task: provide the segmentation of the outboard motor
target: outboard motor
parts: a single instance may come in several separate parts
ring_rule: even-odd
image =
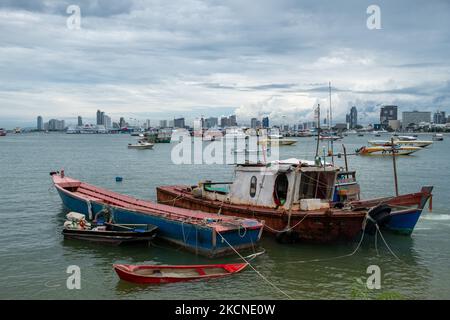
[[[368,214],[370,218],[371,219],[367,219],[366,223],[365,232],[372,235],[376,233],[376,227],[375,223],[380,227],[381,227],[388,222],[391,214],[391,207],[388,205],[384,204],[374,207],[369,210]]]

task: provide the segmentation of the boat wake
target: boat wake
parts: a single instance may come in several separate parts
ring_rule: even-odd
[[[437,221],[443,221],[450,220],[450,214],[437,214],[429,213],[431,214],[424,215],[423,214],[422,219],[426,220]]]

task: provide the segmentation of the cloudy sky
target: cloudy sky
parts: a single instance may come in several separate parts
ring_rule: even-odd
[[[284,121],[294,123],[313,119],[312,110],[316,102],[328,107],[328,81],[332,82],[332,102],[335,121],[342,121],[350,105],[356,105],[360,112],[360,122],[376,122],[380,104],[397,104],[401,110],[425,109],[450,111],[450,1],[376,1],[260,0],[256,1],[226,0],[95,0],[48,1],[0,0],[0,126],[35,125],[36,115],[46,118],[63,118],[70,122],[79,115],[92,120],[98,107],[116,119],[121,116],[134,119],[168,119],[182,115],[189,119],[202,115],[218,116],[236,113],[239,120],[269,115],[273,121]],[[381,10],[381,30],[367,29],[367,6],[377,4]],[[79,5],[81,12],[81,26],[80,30],[67,28],[67,6]]]

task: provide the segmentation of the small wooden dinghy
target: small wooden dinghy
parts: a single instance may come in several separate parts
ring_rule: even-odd
[[[158,228],[153,225],[142,224],[138,225],[133,225],[129,224],[125,225],[105,223],[104,226],[98,226],[93,228],[83,229],[77,229],[65,227],[62,232],[65,238],[70,239],[87,240],[87,241],[107,243],[115,245],[119,245],[123,243],[140,242],[147,242],[152,240],[155,236]]]
[[[114,264],[113,267],[120,279],[130,282],[142,284],[152,283],[156,284],[161,283],[168,283],[181,282],[204,279],[217,278],[228,276],[242,271],[248,264],[246,263],[237,263],[233,264],[222,264],[200,265],[138,265]]]

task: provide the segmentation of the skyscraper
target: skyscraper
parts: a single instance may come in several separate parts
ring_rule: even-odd
[[[80,126],[80,128],[83,124],[82,117],[80,116],[78,116],[78,126]]]
[[[350,111],[349,119],[349,123],[350,129],[355,129],[357,126],[357,110],[355,106],[353,106]]]
[[[112,128],[111,127],[112,125],[111,118],[107,115],[102,112],[103,116],[102,124],[104,125],[106,129]]]
[[[380,123],[383,128],[385,128],[388,126],[389,122],[389,120],[397,120],[397,116],[398,108],[397,106],[389,105],[387,106],[383,106],[380,111]]]
[[[205,127],[208,128],[212,128],[217,126],[218,124],[218,118],[216,117],[210,117],[206,119],[205,120]]]
[[[96,119],[96,124],[98,125],[102,125],[103,117],[102,112],[99,110],[97,110]]]
[[[251,118],[251,128],[256,129],[257,127],[257,119],[255,118]]]
[[[174,127],[177,128],[185,128],[185,119],[183,118],[176,118],[178,119],[174,119]]]
[[[37,129],[38,131],[42,131],[44,130],[43,119],[41,116],[38,116],[37,119]]]
[[[446,112],[444,111],[438,111],[433,114],[433,122],[436,124],[445,124],[447,119],[446,116]]]
[[[223,128],[230,126],[229,119],[230,118],[224,117],[223,116],[220,120],[220,126]]]
[[[122,117],[120,117],[119,123],[119,127],[122,128],[126,127],[126,122],[124,118]]]
[[[237,124],[236,115],[231,115],[229,118],[229,125],[232,126],[237,126]]]
[[[262,127],[265,128],[269,128],[269,117],[263,117],[262,120]]]
[[[425,111],[406,111],[402,113],[402,125],[405,129],[406,128],[412,125],[417,125],[421,123],[421,122],[428,123],[431,121],[431,112]]]
[[[47,129],[50,131],[63,131],[65,128],[65,122],[64,120],[50,119],[47,125]]]

